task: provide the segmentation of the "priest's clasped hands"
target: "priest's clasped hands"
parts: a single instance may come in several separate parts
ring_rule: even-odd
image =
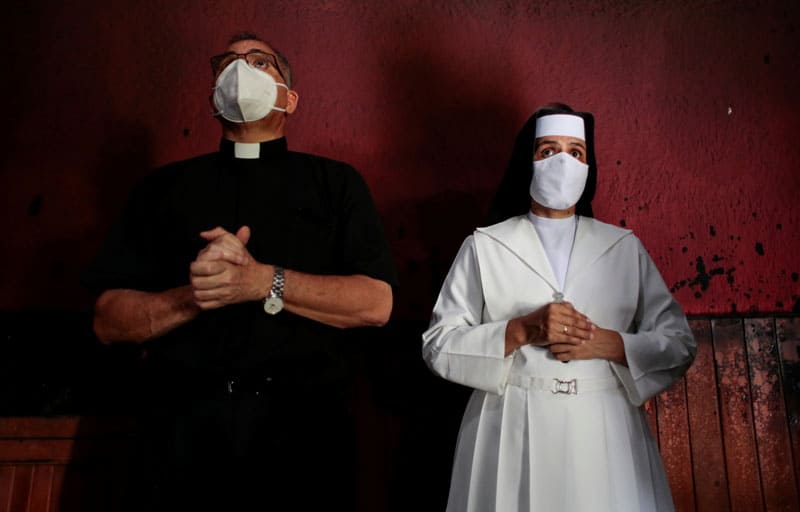
[[[196,259],[190,265],[190,280],[195,304],[203,310],[214,309],[227,305],[262,299],[269,289],[272,278],[272,267],[260,263],[254,259],[246,247],[251,235],[249,226],[242,226],[235,235],[219,227],[199,233],[201,237],[209,242],[207,246],[199,252]]]

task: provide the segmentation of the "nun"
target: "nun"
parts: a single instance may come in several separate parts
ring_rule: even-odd
[[[529,119],[517,139],[512,157],[490,213],[498,223],[477,229],[463,243],[441,288],[428,330],[423,334],[423,356],[431,371],[445,379],[474,389],[460,427],[452,473],[447,512],[586,511],[633,512],[674,510],[665,471],[642,405],[686,374],[697,348],[683,311],[672,296],[643,245],[631,231],[594,220],[591,207],[597,176],[593,142],[594,121],[590,113],[578,113],[562,103],[541,108]]]

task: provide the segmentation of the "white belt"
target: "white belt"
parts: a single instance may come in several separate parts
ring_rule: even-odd
[[[586,392],[598,391],[615,389],[622,386],[620,380],[614,376],[603,378],[560,379],[556,378],[534,377],[517,374],[511,374],[507,381],[507,385],[519,387],[532,391],[548,391],[554,394],[576,394]]]

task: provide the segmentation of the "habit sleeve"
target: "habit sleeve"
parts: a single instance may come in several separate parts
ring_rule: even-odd
[[[683,311],[668,289],[649,255],[639,241],[638,271],[639,275],[639,293],[633,333],[620,333],[623,339],[628,367],[613,363],[613,368],[625,386],[630,401],[636,405],[640,405],[667,388],[674,382],[683,376],[693,361],[696,351],[696,344]]]
[[[502,394],[513,360],[512,356],[504,357],[506,320],[481,324],[484,304],[484,296],[481,284],[481,277],[473,237],[469,236],[463,243],[445,280],[433,310],[430,328],[423,335],[423,357],[433,372],[448,380],[474,388],[497,394]]]

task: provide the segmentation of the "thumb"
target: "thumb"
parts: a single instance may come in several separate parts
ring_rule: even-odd
[[[208,241],[211,241],[227,233],[222,227],[217,226],[213,229],[201,232],[200,235],[202,238]]]
[[[241,241],[243,245],[247,245],[251,235],[251,232],[249,227],[245,225],[245,226],[240,227],[235,236]]]

